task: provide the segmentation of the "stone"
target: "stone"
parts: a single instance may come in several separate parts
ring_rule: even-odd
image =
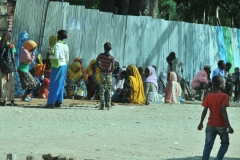
[[[69,158],[69,160],[78,160],[74,157],[70,157],[72,158]]]
[[[7,160],[14,160],[12,158],[12,154],[7,154]]]
[[[34,160],[34,157],[30,155],[28,155],[26,159],[27,160]]]
[[[58,160],[58,156],[61,154],[58,153],[53,153],[49,154],[46,154],[42,155],[43,160]]]
[[[16,160],[17,158],[16,154],[10,154],[12,153],[8,154],[7,155],[7,160]]]

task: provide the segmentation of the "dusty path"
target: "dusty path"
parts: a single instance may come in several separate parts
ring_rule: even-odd
[[[47,100],[34,99],[30,107],[27,103],[17,102],[19,104],[24,104],[24,106],[14,107],[0,107],[0,160],[6,160],[6,153],[17,153],[17,160],[25,160],[28,154],[34,155],[36,160],[41,160],[41,154],[57,152],[69,156],[73,156],[81,160],[87,159],[100,160],[159,160],[164,159],[171,160],[175,159],[188,160],[200,160],[204,143],[204,131],[197,131],[197,127],[202,109],[201,105],[165,105],[167,104],[144,106],[116,106],[110,111],[106,110],[102,111],[95,109],[94,102],[84,101],[74,101],[79,106],[75,107],[63,107],[59,109],[43,109],[35,105],[44,105]],[[235,130],[235,134],[230,136],[230,146],[226,156],[226,160],[240,160],[240,139],[239,135],[240,131],[240,108],[231,106],[228,110],[230,120]],[[212,157],[216,156],[219,145],[219,139],[217,139],[212,152]],[[69,104],[73,102],[72,100],[67,100],[64,104]]]

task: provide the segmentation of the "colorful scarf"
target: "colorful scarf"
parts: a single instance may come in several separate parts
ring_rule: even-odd
[[[141,77],[137,68],[133,65],[129,65],[127,68],[127,70],[129,74],[130,81],[131,93],[130,97],[131,101],[129,102],[133,103],[136,103],[141,104],[145,103],[146,98],[145,97],[143,85]]]
[[[153,83],[156,87],[157,91],[158,89],[158,85],[156,73],[155,69],[151,66],[148,67],[148,68],[150,72],[149,71],[149,75],[146,79],[145,82]]]
[[[69,67],[68,72],[68,76],[76,82],[78,81],[79,77],[83,76],[82,75],[81,69],[80,71],[76,73],[75,71],[78,70],[76,69],[81,67],[81,66],[79,62],[73,62]]]
[[[87,81],[88,77],[86,73],[86,71],[82,64],[82,59],[80,58],[75,58],[73,62],[79,62],[81,66],[81,71],[83,76],[83,80],[86,81]]]
[[[181,87],[179,83],[177,81],[177,76],[175,72],[169,72],[169,80],[165,89],[164,88],[165,96],[165,102],[168,103],[178,103],[178,99],[180,95]]]
[[[86,70],[86,72],[88,75],[88,77],[92,75],[93,75],[92,65],[97,62],[95,61],[97,60],[91,60],[89,65]],[[100,70],[97,66],[96,69],[96,76],[95,74],[96,78],[96,80],[99,84],[100,80]]]

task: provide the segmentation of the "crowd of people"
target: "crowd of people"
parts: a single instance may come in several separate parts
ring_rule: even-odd
[[[64,41],[67,37],[67,31],[61,30],[57,32],[57,36],[50,36],[48,50],[44,59],[41,54],[37,52],[37,44],[29,38],[26,31],[21,32],[18,40],[17,47],[10,43],[11,39],[11,33],[7,32],[3,34],[0,43],[1,62],[6,61],[10,61],[7,66],[1,65],[1,70],[0,74],[1,82],[1,105],[5,106],[7,101],[11,101],[11,105],[16,105],[14,102],[14,97],[21,97],[21,101],[29,102],[34,98],[47,98],[47,103],[46,108],[60,107],[63,102],[64,98],[75,98],[93,100],[101,100],[100,109],[109,108],[116,103],[129,103],[144,104],[148,105],[152,103],[178,103],[183,100],[194,100],[196,96],[194,90],[199,90],[204,91],[205,95],[212,91],[211,72],[211,66],[206,64],[203,69],[196,74],[191,83],[191,89],[189,83],[183,77],[183,63],[177,58],[175,53],[171,52],[165,59],[168,64],[168,68],[166,72],[161,72],[159,78],[156,73],[157,67],[153,65],[146,68],[136,66],[132,64],[126,67],[119,64],[109,52],[112,48],[111,43],[106,42],[103,47],[104,52],[95,57],[96,59],[91,60],[87,68],[83,67],[81,58],[75,58],[68,67],[69,59],[69,50],[68,45]],[[230,100],[238,100],[239,96],[239,67],[235,68],[235,72],[231,75],[229,72],[232,66],[231,63],[225,63],[220,59],[217,69],[213,71],[212,77],[219,75],[226,78],[226,89],[225,91],[228,95]],[[6,72],[5,66],[13,69]]]
[[[225,63],[222,59],[218,63],[218,67],[213,72],[211,77],[211,66],[208,64],[193,77],[190,90],[189,84],[183,77],[183,63],[177,58],[175,53],[171,52],[166,59],[168,66],[167,72],[161,72],[159,78],[156,74],[157,67],[153,65],[146,68],[138,67],[132,64],[120,67],[120,65],[110,53],[112,48],[111,43],[107,42],[103,45],[104,52],[99,54],[95,59],[91,60],[87,68],[85,69],[80,58],[75,58],[68,67],[69,59],[69,50],[68,46],[64,40],[68,37],[66,30],[58,30],[57,36],[50,36],[49,41],[49,46],[45,60],[37,51],[37,44],[29,38],[27,32],[24,31],[20,33],[19,40],[16,48],[11,42],[12,36],[10,32],[6,32],[2,35],[0,43],[0,60],[1,64],[0,77],[0,90],[1,106],[6,106],[6,101],[11,101],[12,106],[16,105],[13,98],[21,96],[22,101],[29,102],[34,98],[47,98],[47,105],[43,108],[51,108],[60,107],[63,102],[64,98],[76,98],[92,100],[100,100],[99,110],[110,109],[115,102],[122,103],[144,104],[148,105],[152,103],[168,103],[172,104],[179,103],[179,100],[194,100],[194,90],[199,91],[204,91],[205,97],[202,104],[204,108],[198,129],[202,131],[203,125],[203,121],[209,108],[210,110],[210,116],[206,130],[206,139],[203,154],[203,159],[209,159],[210,153],[213,146],[216,135],[220,135],[221,141],[221,146],[217,156],[218,159],[222,159],[227,151],[229,144],[229,140],[228,133],[234,132],[228,119],[226,108],[231,100],[239,101],[240,95],[240,74],[238,66],[233,74],[229,72],[233,64]]]

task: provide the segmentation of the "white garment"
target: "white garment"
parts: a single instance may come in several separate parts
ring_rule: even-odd
[[[123,89],[123,86],[125,79],[121,80],[118,81],[118,84],[116,79],[114,76],[112,79],[112,94],[114,94],[118,88]]]
[[[69,61],[69,49],[67,44],[57,42],[54,48],[54,55],[50,55],[50,58],[53,59],[58,59],[59,63],[59,67],[60,66],[66,65]]]

